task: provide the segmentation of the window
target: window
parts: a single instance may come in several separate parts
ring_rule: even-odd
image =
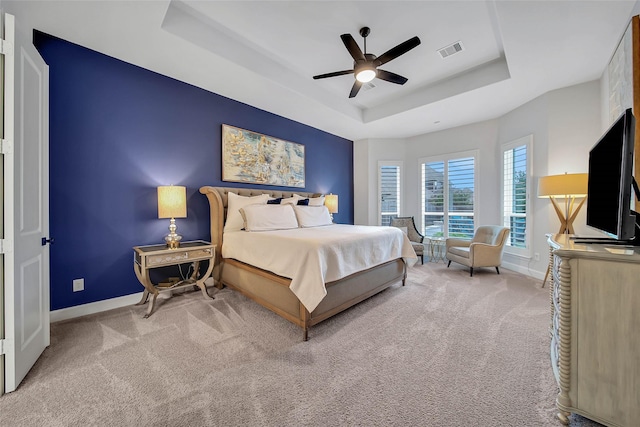
[[[505,251],[517,255],[531,257],[531,243],[530,196],[531,152],[532,135],[502,145],[502,163],[503,167],[502,192],[502,202],[503,224],[511,230]]]
[[[475,226],[475,210],[476,164],[477,151],[424,159],[420,160],[422,171],[422,233],[428,237],[454,237],[469,238],[473,237]]]
[[[378,171],[378,182],[379,224],[388,226],[391,222],[391,219],[399,216],[401,204],[400,196],[401,182],[401,172],[402,162],[379,162]]]

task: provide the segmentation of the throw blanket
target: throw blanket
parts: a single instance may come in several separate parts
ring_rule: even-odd
[[[325,283],[337,280],[386,262],[402,257],[409,267],[416,262],[417,257],[407,236],[398,228],[379,226],[359,226],[335,224],[327,226],[286,230],[258,232],[235,231],[224,233],[222,252],[223,258],[231,258],[291,279],[290,289],[299,299],[309,312],[313,311],[326,295]]]

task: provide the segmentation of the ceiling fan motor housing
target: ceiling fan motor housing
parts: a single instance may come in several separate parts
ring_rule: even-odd
[[[363,82],[371,81],[377,74],[377,70],[374,62],[377,56],[372,54],[364,54],[366,60],[358,60],[354,61],[354,74],[357,79]],[[370,72],[368,77],[362,78],[357,78],[362,71],[366,71],[369,70],[373,72],[373,77]]]

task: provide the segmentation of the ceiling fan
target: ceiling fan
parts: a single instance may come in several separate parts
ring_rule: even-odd
[[[393,83],[401,85],[407,82],[407,78],[391,72],[376,68],[404,54],[410,50],[416,47],[421,43],[420,39],[416,36],[392,48],[378,57],[370,53],[366,53],[366,38],[370,33],[370,27],[364,27],[359,30],[360,35],[364,38],[364,54],[350,34],[343,34],[340,36],[345,46],[354,60],[354,68],[351,70],[346,70],[334,72],[313,76],[313,79],[319,79],[344,75],[349,74],[355,74],[355,81],[348,98],[355,97],[363,84],[377,78]]]

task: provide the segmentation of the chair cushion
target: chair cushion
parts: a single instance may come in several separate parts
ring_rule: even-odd
[[[450,247],[448,250],[449,253],[462,257],[467,258],[469,258],[470,254],[470,248],[468,247]]]
[[[407,235],[410,241],[419,243],[423,243],[423,237],[418,231],[415,227],[415,223],[413,217],[399,217],[395,218],[392,218],[390,225],[396,227],[407,227]]]
[[[490,245],[495,245],[499,244],[498,239],[505,228],[501,226],[481,226],[477,228],[477,229],[472,240],[473,242],[489,244]]]
[[[412,242],[412,246],[417,256],[418,255],[423,255],[424,249],[424,244],[420,243]]]

